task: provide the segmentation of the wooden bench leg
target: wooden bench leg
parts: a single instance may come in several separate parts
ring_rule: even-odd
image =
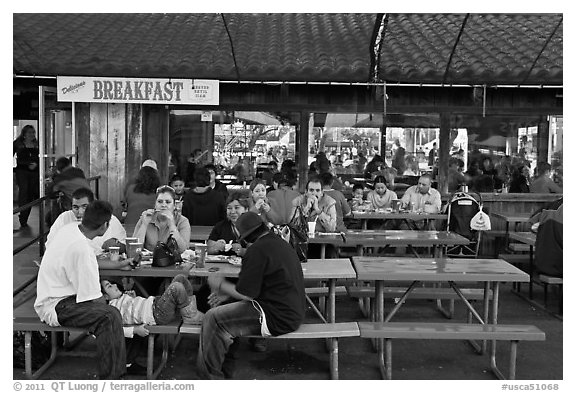
[[[334,380],[338,380],[339,378],[338,361],[338,338],[333,338],[329,340],[330,342],[331,349],[330,350],[330,365],[331,379]]]

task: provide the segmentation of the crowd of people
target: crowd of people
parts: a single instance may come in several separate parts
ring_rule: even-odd
[[[246,176],[247,187],[229,190],[217,178],[217,166],[194,161],[193,170],[183,177],[175,173],[167,185],[163,185],[154,160],[144,161],[136,178],[129,182],[124,190],[122,211],[115,214],[110,203],[95,199],[83,175],[65,159],[59,161],[53,187],[66,195],[69,200],[52,222],[38,276],[37,296],[34,307],[40,319],[48,324],[87,328],[96,339],[99,378],[116,379],[127,373],[141,374],[145,369],[138,361],[132,340],[148,335],[147,325],[166,323],[175,318],[202,325],[197,363],[199,376],[208,379],[233,378],[235,356],[240,336],[279,335],[296,330],[304,319],[305,301],[302,271],[296,251],[272,230],[273,226],[303,221],[315,223],[315,232],[341,232],[356,224],[350,218],[351,212],[366,207],[376,210],[391,209],[396,200],[403,208],[430,213],[440,212],[441,194],[432,187],[432,174],[420,174],[417,184],[396,193],[396,176],[410,170],[399,144],[391,167],[377,154],[365,165],[366,185],[354,184],[349,199],[343,193],[345,186],[339,178],[329,157],[320,151],[311,164],[303,193],[298,192],[298,177],[294,161],[285,157],[279,170],[276,162],[271,162],[260,177]],[[133,227],[132,235],[142,242],[145,249],[153,250],[159,242],[173,240],[177,253],[184,253],[189,247],[192,226],[211,226],[206,248],[209,254],[242,256],[240,276],[234,280],[212,275],[202,286],[193,287],[186,275],[177,277],[167,286],[157,280],[142,280],[136,293],[133,279],[124,278],[118,281],[105,276],[105,269],[131,269],[132,259],[113,260],[101,257],[113,247],[118,247],[121,253],[126,251],[126,227]],[[486,156],[471,161],[467,172],[463,173],[463,160],[452,156],[449,171],[449,191],[468,184],[479,191],[518,187],[533,192],[562,192],[551,178],[551,166],[546,163],[539,163],[534,180],[524,174],[522,167],[504,161],[495,166]],[[17,177],[24,193],[32,193],[26,179],[37,169],[35,131],[26,127],[13,147],[18,153]],[[309,244],[308,257],[317,257],[321,248]],[[266,350],[265,340],[253,340],[254,350]],[[27,214],[23,211],[19,218],[22,226],[26,225]],[[336,251],[327,247],[326,256]],[[24,205],[27,200],[23,195],[19,202]]]

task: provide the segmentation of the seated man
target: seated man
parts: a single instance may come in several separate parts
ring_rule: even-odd
[[[417,212],[436,213],[440,212],[441,204],[441,196],[439,192],[431,187],[432,179],[430,175],[426,174],[420,177],[417,185],[408,188],[401,199],[402,205],[409,210]],[[410,222],[412,229],[424,229],[424,224],[419,225],[417,222]],[[429,229],[435,229],[432,221]]]
[[[230,363],[233,359],[230,347],[236,337],[251,335],[276,336],[297,330],[305,316],[305,297],[302,268],[294,249],[278,236],[270,232],[260,217],[255,212],[245,212],[236,223],[241,238],[249,244],[244,258],[236,285],[219,275],[209,275],[208,280],[212,293],[209,297],[209,302],[212,308],[205,314],[200,337],[198,360],[199,377],[206,379],[220,379],[233,377]],[[236,301],[226,304],[221,304],[231,298]]]
[[[126,371],[126,352],[121,315],[119,311],[106,303],[101,293],[98,267],[95,254],[88,241],[104,234],[108,228],[112,213],[112,206],[106,201],[95,201],[87,206],[80,224],[71,223],[61,228],[44,254],[37,277],[37,296],[33,307],[40,319],[51,326],[61,326],[85,328],[96,338],[98,373],[99,379],[119,379]]]
[[[79,224],[84,216],[87,206],[94,201],[94,193],[88,188],[80,188],[72,193],[72,205],[71,209],[60,214],[51,227],[47,238],[46,247],[50,247],[54,238],[61,228],[70,223],[74,222]],[[109,225],[103,236],[97,236],[89,241],[89,243],[97,255],[102,254],[103,251],[108,251],[109,246],[116,246],[120,247],[120,253],[125,252],[125,245],[126,231],[118,219],[112,214]],[[100,259],[99,262],[100,268],[120,268],[128,265],[128,261],[120,264]]]

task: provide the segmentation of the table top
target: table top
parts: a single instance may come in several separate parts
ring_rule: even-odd
[[[399,258],[377,257],[353,257],[352,261],[358,275],[358,280],[375,280],[394,281],[415,280],[432,282],[445,281],[468,282],[488,281],[511,282],[529,282],[530,276],[516,267],[501,259],[461,259],[439,258]]]
[[[509,235],[510,239],[511,239],[530,245],[534,246],[536,241],[536,234],[531,232],[511,232]]]
[[[532,214],[530,213],[524,213],[504,212],[491,212],[490,215],[505,220],[505,221],[514,223],[516,222],[520,223],[524,222],[528,222]]]
[[[356,278],[356,272],[353,267],[351,261],[347,258],[340,258],[338,259],[311,259],[307,262],[301,264],[305,279],[337,279]],[[146,265],[130,270],[108,269],[100,269],[101,276],[119,276],[142,277],[164,277],[169,278],[185,272],[181,266],[159,267],[153,267],[150,265]],[[240,266],[236,266],[225,262],[207,262],[204,268],[191,268],[189,276],[204,277],[211,275],[219,275],[227,277],[238,277],[240,270]],[[217,267],[218,271],[209,271]]]
[[[405,212],[390,212],[388,213],[376,211],[367,212],[359,211],[352,211],[352,217],[356,219],[380,219],[384,220],[391,219],[399,219],[418,220],[441,219],[447,219],[447,214],[435,213],[427,213]]]
[[[386,245],[397,246],[404,246],[408,245],[417,246],[457,245],[465,245],[469,244],[469,240],[455,232],[437,231],[390,230],[350,230],[342,233],[317,233],[314,238],[309,238],[309,243],[316,244],[333,244],[337,246],[382,246]]]

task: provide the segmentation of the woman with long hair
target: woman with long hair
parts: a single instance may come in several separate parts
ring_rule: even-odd
[[[17,165],[14,170],[19,191],[18,198],[18,206],[22,206],[33,201],[39,197],[39,148],[34,127],[30,125],[27,125],[22,128],[20,135],[13,141],[13,155],[16,155],[16,161]],[[19,213],[20,230],[28,227],[28,218],[32,209],[28,208]]]
[[[156,190],[160,184],[160,179],[157,170],[149,166],[143,166],[140,170],[136,179],[135,182],[127,187],[124,199],[126,211],[126,216],[124,220],[124,225],[133,225],[137,223],[143,211],[154,208],[156,200]]]

